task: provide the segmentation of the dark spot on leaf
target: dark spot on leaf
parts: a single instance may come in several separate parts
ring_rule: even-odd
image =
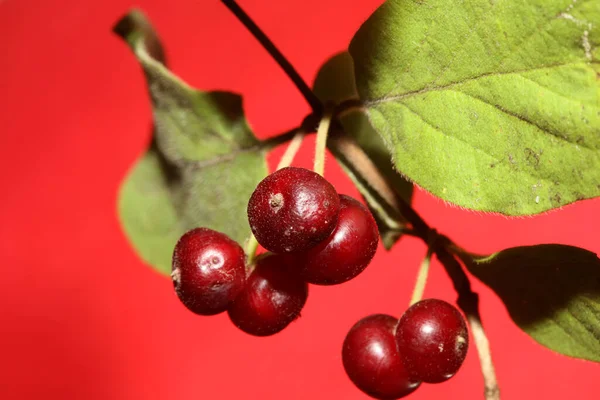
[[[527,161],[527,163],[535,168],[539,168],[540,159],[540,155],[531,149],[529,148],[525,148],[524,150]]]
[[[494,163],[493,163],[489,165],[491,166],[489,167],[493,168],[497,165]]]
[[[558,205],[560,205],[562,201],[562,197],[561,197],[560,193],[556,193],[555,195],[550,198],[551,203],[555,206]]]
[[[577,200],[580,201],[585,199],[585,197],[582,193],[578,192],[575,192],[574,194]]]

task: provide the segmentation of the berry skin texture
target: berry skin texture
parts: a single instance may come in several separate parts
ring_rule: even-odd
[[[369,210],[361,203],[349,196],[340,195],[340,211],[337,224],[335,228],[328,238],[306,252],[290,256],[296,258],[301,274],[306,281],[313,284],[326,285],[340,284],[354,278],[366,268],[376,253],[379,239],[379,232],[375,221]]]
[[[245,254],[239,244],[224,234],[207,228],[196,228],[184,234],[175,246],[172,261],[172,278],[175,290],[181,302],[191,311],[200,315],[212,315],[220,313],[226,310],[231,302],[241,291],[244,285],[246,275],[245,266]]]
[[[343,364],[346,372],[353,383],[366,394],[377,399],[395,399],[404,397],[416,390],[420,383],[410,377],[408,372],[402,362],[396,346],[394,335],[397,319],[391,316],[382,314],[375,314],[363,318],[350,329],[344,341],[342,353]]]
[[[459,370],[466,356],[469,342],[468,332],[464,318],[454,306],[444,301],[437,299],[426,299],[412,305],[401,318],[396,329],[396,341],[404,363],[411,372],[413,377],[427,383],[438,383],[448,380]]]
[[[238,328],[247,333],[256,336],[268,336],[280,332],[298,317],[307,300],[308,292],[308,285],[300,279],[294,269],[289,266],[282,255],[268,253],[256,259],[256,266],[248,278],[243,290],[231,304],[228,310],[229,318]]]
[[[327,237],[335,227],[337,221],[340,205],[339,197],[334,187],[324,178],[315,172],[303,168],[285,167],[272,173],[260,182],[250,198],[247,209],[250,227],[258,242],[266,249],[275,253],[284,253],[304,251],[314,246]]]

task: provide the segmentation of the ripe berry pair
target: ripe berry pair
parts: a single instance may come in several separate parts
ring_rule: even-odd
[[[232,322],[243,331],[258,336],[267,336],[281,331],[298,316],[306,301],[308,293],[308,286],[279,255],[266,254],[258,258],[252,271],[246,272],[245,255],[240,245],[224,234],[205,228],[196,228],[183,235],[175,247],[172,268],[172,277],[177,295],[183,304],[194,313],[201,315],[213,315],[227,311]]]
[[[431,383],[439,383],[450,379],[460,368],[466,356],[468,347],[468,333],[464,319],[458,310],[448,303],[437,299],[426,299],[412,305],[399,320],[389,315],[377,314],[363,318],[352,327],[345,338],[342,353],[343,363],[346,373],[354,384],[365,393],[377,399],[397,399],[406,396],[416,390],[422,382]]]
[[[261,182],[251,196],[248,207],[249,222],[258,242],[270,252],[258,257],[252,270],[246,271],[244,252],[240,246],[224,234],[205,228],[198,228],[184,234],[175,247],[172,268],[172,277],[177,295],[187,308],[200,315],[213,315],[227,310],[230,318],[237,327],[251,335],[264,336],[279,332],[297,318],[307,299],[309,283],[327,285],[338,284],[353,278],[365,269],[375,254],[378,241],[378,230],[372,215],[362,204],[348,196],[338,195],[332,185],[319,175],[307,169],[288,167],[276,171]]]
[[[306,282],[321,285],[330,285],[343,283],[357,276],[366,268],[376,253],[379,235],[376,223],[368,209],[358,201],[346,195],[339,195],[331,184],[319,174],[303,168],[287,167],[275,172],[260,182],[249,201],[248,208],[248,216],[251,229],[257,240],[264,248],[274,253],[285,255],[286,259]]]

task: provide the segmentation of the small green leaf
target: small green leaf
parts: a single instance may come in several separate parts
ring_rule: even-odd
[[[241,97],[233,93],[219,92],[202,92],[191,88],[171,73],[162,63],[164,53],[157,36],[143,14],[133,11],[115,25],[115,32],[126,40],[145,73],[153,106],[154,130],[151,146],[132,168],[121,187],[118,204],[119,216],[125,232],[142,259],[164,274],[170,273],[173,248],[180,236],[188,230],[200,226],[206,227],[225,233],[241,244],[250,234],[246,213],[247,201],[257,184],[266,174],[265,146],[253,135],[243,114]]]
[[[406,201],[410,203],[412,199],[413,185],[402,177],[394,168],[391,159],[391,155],[381,139],[371,126],[363,110],[355,110],[344,113],[340,118],[345,134],[351,136],[369,157],[390,185]],[[339,104],[346,100],[357,99],[357,94],[354,76],[354,68],[352,59],[348,52],[341,52],[328,60],[320,69],[313,85],[315,94],[321,101]],[[389,250],[401,237],[401,230],[404,225],[404,219],[390,208],[369,183],[352,165],[347,158],[332,148],[332,151],[344,170],[357,187],[365,199],[378,224],[380,233],[384,247]]]
[[[468,0],[453,3],[443,0],[388,0],[364,23],[351,42],[350,51],[355,63],[356,82],[361,102],[371,124],[384,140],[398,169],[411,180],[438,197],[465,208],[514,215],[535,214],[580,200],[600,196],[600,80],[598,75],[600,51],[600,2],[596,0],[528,0],[524,1]]]
[[[593,253],[583,249],[565,245],[547,244],[534,246],[510,248],[494,254],[488,257],[465,261],[470,272],[494,290],[504,303],[511,317],[518,326],[540,344],[564,355],[600,362],[600,259]]]

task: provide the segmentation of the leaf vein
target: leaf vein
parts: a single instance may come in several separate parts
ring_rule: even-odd
[[[576,146],[580,146],[591,151],[596,151],[584,143],[580,144],[575,142],[570,141],[568,137],[561,136],[559,132],[554,132],[547,128],[529,119],[524,116],[508,110],[500,105],[494,104],[483,98],[479,97],[467,92],[453,90],[457,93],[461,93],[473,99],[477,100],[494,108],[498,110],[507,115],[517,119],[542,131],[560,140],[572,145]]]
[[[559,63],[520,70],[504,72],[487,72],[474,77],[464,79],[459,81],[453,82],[440,86],[428,87],[412,91],[397,95],[389,96],[385,96],[364,101],[363,104],[368,107],[383,103],[392,102],[432,92],[448,90],[456,86],[477,81],[484,78],[491,77],[497,77],[509,75],[517,75],[528,72],[540,71],[545,69],[549,69],[568,66],[581,65],[586,64],[581,62],[571,62],[569,63]]]
[[[448,134],[441,129],[442,128],[437,127],[426,119],[422,114],[411,108],[405,103],[401,102],[400,104],[412,113],[418,117],[429,126],[431,127],[445,136],[456,140],[462,142],[472,148],[476,150],[485,154],[492,159],[497,163],[503,162],[495,156],[489,153],[485,150],[480,148],[475,147],[470,143],[460,138],[453,135]]]

